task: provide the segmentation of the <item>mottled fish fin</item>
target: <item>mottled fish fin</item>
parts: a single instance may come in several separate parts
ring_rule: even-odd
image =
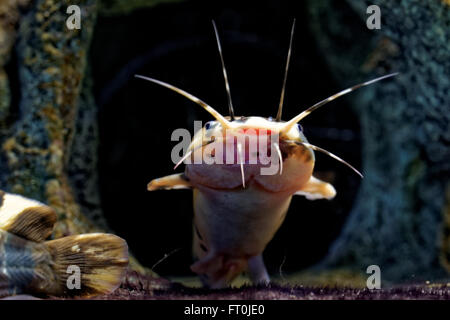
[[[179,174],[175,174],[156,179],[152,180],[148,185],[147,188],[149,191],[160,190],[183,189],[188,189],[192,188],[192,186],[189,181],[189,179],[185,176],[184,172]]]
[[[0,190],[0,229],[4,230],[26,239],[37,242],[41,242],[50,236],[57,219],[55,211],[50,207],[37,201],[15,194],[7,193]]]
[[[330,200],[334,198],[336,194],[335,188],[330,184],[326,182],[320,180],[312,176],[307,183],[303,188],[297,191],[294,195],[300,195],[304,196],[309,200],[326,199]]]
[[[93,234],[74,235],[55,240],[49,241],[45,243],[52,257],[53,262],[52,267],[54,273],[58,279],[52,287],[45,288],[45,293],[51,295],[57,295],[80,296],[87,297],[110,293],[119,287],[125,276],[129,260],[128,253],[128,246],[124,240],[114,235],[101,233],[91,233]],[[76,288],[76,280],[73,276],[78,273],[80,277],[80,287]],[[72,283],[75,287],[69,288],[68,283]]]

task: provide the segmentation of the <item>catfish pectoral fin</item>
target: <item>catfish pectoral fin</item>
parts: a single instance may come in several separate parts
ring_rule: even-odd
[[[188,179],[183,172],[179,174],[175,174],[156,179],[152,180],[147,186],[148,191],[162,190],[181,189],[188,189],[193,188]]]
[[[312,175],[310,179],[307,183],[303,188],[297,191],[294,195],[300,195],[304,196],[309,200],[326,199],[330,200],[334,198],[336,194],[336,190],[332,185],[328,183],[318,179],[313,176]]]

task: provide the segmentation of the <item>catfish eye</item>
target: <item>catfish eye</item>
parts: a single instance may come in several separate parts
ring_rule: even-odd
[[[303,126],[302,128],[301,124],[297,123],[297,127],[300,132],[303,132]]]
[[[205,124],[205,129],[208,130],[212,127],[213,123],[213,121],[210,121]]]

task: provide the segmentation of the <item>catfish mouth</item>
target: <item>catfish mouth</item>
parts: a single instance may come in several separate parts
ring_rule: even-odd
[[[272,161],[283,162],[285,161],[297,146],[289,142],[279,139],[272,141],[270,133],[265,139],[261,139],[259,135],[250,139],[245,139],[239,142],[236,138],[232,141],[228,139],[222,142],[221,141],[213,142],[215,147],[203,153],[208,159],[210,163],[219,164],[231,169],[238,168],[242,165],[248,165],[269,166]]]
[[[271,191],[281,191],[289,189],[301,182],[296,183],[296,177],[306,170],[310,173],[314,165],[314,155],[302,135],[294,132],[288,135],[281,132],[276,128],[268,129],[264,126],[256,126],[254,122],[247,126],[228,129],[209,127],[205,126],[200,136],[196,137],[187,154],[190,158],[185,172],[194,184],[198,183],[206,187],[222,189],[245,189],[255,181]],[[177,165],[182,162],[184,157]]]
[[[292,140],[283,139],[268,141],[263,140],[261,144],[253,145],[243,140],[239,142],[228,139],[222,139],[206,146],[198,153],[204,157],[198,162],[192,162],[187,165],[185,173],[190,178],[192,183],[208,189],[219,190],[244,190],[249,186],[268,192],[282,192],[286,190],[291,190],[293,185],[297,185],[297,173],[312,170],[314,163],[309,161],[314,159],[314,155],[307,147],[299,145]],[[296,166],[300,170],[292,170]]]
[[[206,184],[202,183],[197,183],[197,186],[200,187],[207,189],[221,191],[239,191],[246,190],[243,188],[241,183],[237,185],[234,187],[219,187]],[[246,185],[250,186],[251,185],[252,185],[258,189],[268,193],[279,193],[279,191],[272,190],[266,187],[258,181],[254,175],[250,175],[246,180]]]

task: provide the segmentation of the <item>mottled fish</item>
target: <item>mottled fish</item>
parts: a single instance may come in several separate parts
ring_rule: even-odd
[[[37,201],[26,198],[19,195],[7,193],[0,190],[0,297],[22,294],[29,294],[39,296],[75,296],[88,297],[112,292],[119,286],[125,274],[128,263],[128,247],[124,240],[114,235],[101,233],[97,233],[69,236],[55,240],[45,241],[51,234],[56,220],[56,214],[52,208]],[[72,287],[67,281],[74,271],[73,266],[80,271],[80,288]]]

